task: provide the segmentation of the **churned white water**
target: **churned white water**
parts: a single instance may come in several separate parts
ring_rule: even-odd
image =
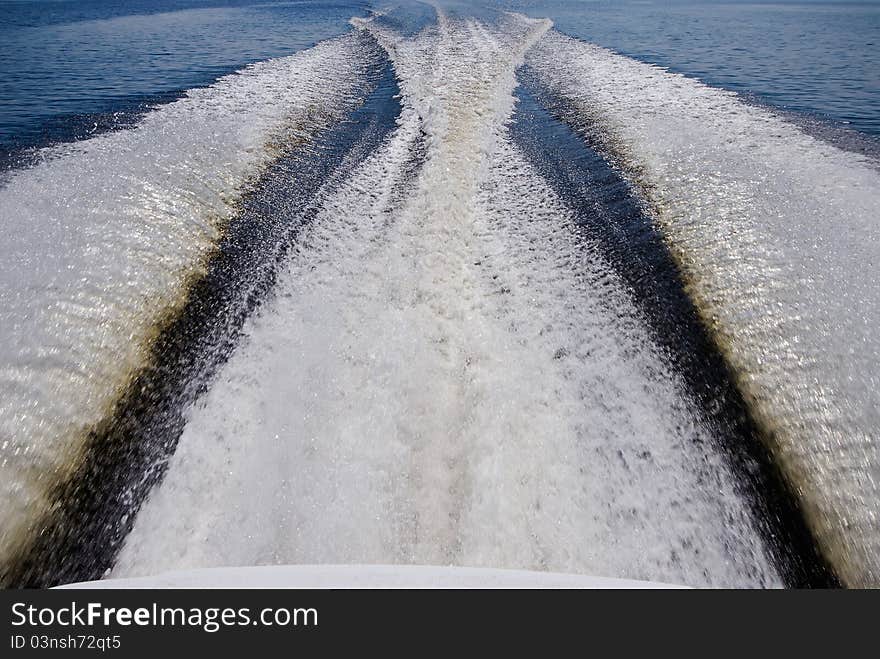
[[[849,585],[880,585],[880,363],[880,174],[875,162],[818,141],[764,109],[743,103],[737,96],[551,31],[529,54],[528,63],[540,84],[568,107],[574,121],[600,133],[623,172],[641,186],[690,279],[690,288],[740,378],[740,383],[772,437],[772,449],[801,497],[811,527],[826,554]]]
[[[74,464],[86,431],[105,416],[133,371],[139,366],[158,322],[181,302],[187,281],[198,274],[243,189],[282,150],[293,148],[356,105],[365,93],[365,75],[376,54],[360,35],[350,34],[294,55],[253,65],[147,114],[136,128],[45,151],[42,164],[9,174],[0,190],[0,215],[4,222],[4,238],[0,247],[0,469],[0,562],[12,552],[44,511],[46,493]]]
[[[550,23],[509,16],[496,25],[448,18],[440,11],[437,25],[405,39],[375,21],[357,22],[388,50],[400,82],[402,109],[396,131],[342,183],[324,191],[323,208],[290,255],[272,297],[246,325],[245,337],[208,392],[188,411],[188,422],[162,484],[146,499],[119,558],[113,576],[145,575],[177,568],[284,563],[406,563],[540,569],[703,585],[775,585],[780,582],[710,434],[655,346],[626,291],[592,243],[575,228],[572,213],[511,142],[505,126],[513,111],[516,68]],[[420,149],[425,155],[416,171],[409,164]]]

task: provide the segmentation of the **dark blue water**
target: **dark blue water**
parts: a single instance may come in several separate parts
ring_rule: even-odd
[[[103,130],[128,125],[153,104],[174,99],[189,88],[208,84],[218,77],[253,61],[286,55],[347,30],[349,17],[368,12],[371,0],[319,0],[292,2],[263,2],[249,0],[0,0],[0,164],[27,146],[79,139]],[[818,117],[874,136],[880,135],[880,2],[720,2],[709,0],[479,0],[484,9],[511,9],[553,19],[557,29],[637,58],[659,64],[716,85],[754,96],[760,101],[808,117]],[[467,13],[475,3],[449,1],[454,13]],[[431,11],[426,5],[410,2],[412,14]]]
[[[811,1],[727,0],[498,0],[501,5],[537,17],[549,16],[560,31],[650,63],[655,63],[708,83],[753,96],[764,103],[790,111],[828,119],[869,134],[880,135],[880,1],[847,2],[822,0]]]
[[[92,132],[129,122],[151,103],[170,100],[189,88],[208,84],[219,76],[255,61],[289,54],[347,30],[350,16],[365,14],[365,3],[354,0],[332,0],[265,3],[229,0],[0,0],[0,155],[17,147],[85,137]]]

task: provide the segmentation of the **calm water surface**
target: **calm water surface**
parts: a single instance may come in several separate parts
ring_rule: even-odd
[[[129,123],[153,103],[170,100],[189,88],[205,84],[248,63],[293,52],[347,30],[349,18],[386,5],[354,0],[259,2],[244,0],[82,0],[0,0],[0,159],[23,147],[81,138],[101,130]],[[759,101],[809,117],[817,117],[867,134],[880,135],[880,2],[715,2],[704,0],[643,1],[535,0],[489,0],[479,4],[491,9],[510,9],[553,19],[558,30],[754,97]],[[454,3],[464,12],[475,3]]]
[[[504,5],[534,16],[551,16],[558,30],[644,61],[659,64],[711,84],[755,96],[758,100],[783,109],[831,120],[872,135],[880,135],[880,2],[720,2],[709,0],[505,0]]]
[[[0,152],[31,144],[85,137],[91,132],[127,120],[150,103],[172,99],[188,88],[208,84],[219,76],[252,62],[289,54],[347,30],[349,17],[364,13],[364,3],[343,1],[256,3],[209,0],[137,0],[133,2],[94,0],[58,2],[0,0]]]

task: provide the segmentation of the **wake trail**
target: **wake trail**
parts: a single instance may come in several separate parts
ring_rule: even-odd
[[[880,584],[880,398],[880,350],[878,290],[880,179],[876,159],[844,151],[812,137],[764,108],[745,103],[735,95],[552,31],[528,54],[528,73],[547,104],[609,158],[641,193],[685,272],[689,290],[764,431],[769,448],[799,498],[808,523],[823,553],[847,585],[863,586]]]
[[[193,407],[164,481],[142,507],[113,575],[151,574],[177,568],[276,563],[404,563],[525,568],[658,580],[697,585],[779,585],[780,579],[712,435],[653,341],[629,294],[594,244],[575,225],[574,215],[512,142],[507,129],[514,107],[515,72],[527,52],[549,29],[549,22],[506,16],[495,23],[450,18],[438,10],[437,24],[404,38],[380,18],[356,22],[390,53],[402,94],[402,109],[395,132],[331,194],[292,252],[273,296],[246,325],[245,339],[221,370],[213,387]]]
[[[44,530],[45,519],[63,503],[56,500],[58,490],[81,466],[90,435],[105,428],[121,395],[148,361],[155,338],[186,302],[191,285],[204,276],[209,261],[244,196],[269,165],[283,155],[306,148],[315,135],[338,122],[364,100],[380,58],[378,48],[358,34],[348,34],[293,55],[252,65],[147,114],[136,127],[44,150],[38,165],[10,173],[0,188],[0,217],[4,217],[6,236],[0,249],[0,497],[5,503],[0,514],[0,581],[9,564]],[[100,489],[104,484],[85,483],[82,488]]]

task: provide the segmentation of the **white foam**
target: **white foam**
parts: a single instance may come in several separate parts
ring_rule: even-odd
[[[577,237],[571,213],[510,142],[505,127],[513,108],[514,72],[525,51],[547,28],[549,23],[509,18],[497,26],[448,19],[440,12],[438,25],[409,40],[365,22],[389,50],[400,79],[404,107],[397,130],[327,201],[278,282],[277,296],[246,328],[247,339],[227,363],[209,393],[193,408],[164,482],[146,500],[112,575],[118,577],[208,566],[309,563],[406,563],[551,570],[692,584],[779,584],[729,476],[705,429],[656,351],[624,288],[594,249]],[[398,192],[407,181],[406,163],[422,138],[428,155],[404,196]]]
[[[574,107],[581,119],[597,125],[607,138],[622,170],[643,189],[690,279],[691,288],[764,424],[772,434],[773,448],[800,495],[818,541],[849,585],[880,585],[880,333],[880,277],[880,175],[873,161],[818,141],[768,111],[742,102],[736,95],[552,32],[529,55],[528,62],[543,84]]]
[[[293,148],[353,107],[364,94],[364,77],[371,58],[360,36],[349,34],[289,57],[257,63],[146,115],[138,127],[47,150],[43,164],[12,174],[0,190],[0,216],[5,237],[0,248],[0,499],[0,560],[22,540],[23,532],[42,512],[46,492],[74,463],[86,431],[106,414],[132,371],[142,363],[144,351],[157,322],[181,301],[187,280],[198,274],[243,189],[282,148]]]

